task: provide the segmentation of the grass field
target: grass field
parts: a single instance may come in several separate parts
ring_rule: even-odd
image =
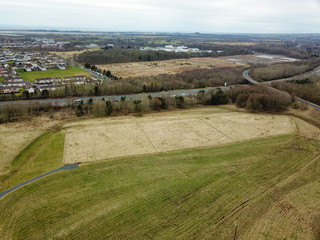
[[[87,120],[64,125],[66,136],[66,142],[64,158],[64,163],[89,162],[119,157],[160,152],[164,152],[189,148],[203,147],[224,144],[251,139],[291,133],[295,132],[295,126],[290,117],[273,115],[257,114],[252,114],[233,111],[229,109],[209,107],[205,108],[163,113],[150,114],[139,118],[132,116]]]
[[[38,117],[40,118],[35,118],[31,121],[20,122],[14,123],[1,124],[0,127],[0,177],[5,174],[10,170],[11,163],[15,156],[27,146],[30,142],[43,133],[49,128],[58,123],[58,121],[54,121],[51,119],[43,117]]]
[[[84,52],[91,51],[99,50],[100,48],[101,47],[96,47],[94,48],[90,48],[82,50],[76,51],[59,52],[51,52],[49,53],[54,54],[66,59],[71,58],[75,57],[74,56],[74,55],[78,55]]]
[[[251,42],[208,42],[211,44],[223,45],[238,46],[252,46],[257,45],[257,43]]]
[[[181,41],[177,40],[153,40],[154,41],[150,40],[152,41],[148,41],[148,44],[163,45],[176,45],[181,44]]]
[[[62,166],[62,160],[64,148],[64,133],[50,132],[48,133],[44,133],[35,139],[15,157],[11,163],[10,171],[4,175],[0,175],[0,192],[10,188],[18,184],[55,169]]]
[[[118,159],[82,166],[76,170],[55,174],[19,189],[0,200],[0,235],[2,239],[233,239],[237,225],[236,239],[318,239],[320,231],[319,216],[319,181],[320,171],[319,156],[320,142],[306,139],[295,135],[286,135],[210,148],[158,154],[148,156]]]
[[[125,78],[128,77],[151,76],[155,76],[161,74],[174,74],[189,70],[201,68],[207,68],[232,67],[243,66],[244,64],[219,58],[211,58],[202,58],[180,59],[160,61],[144,62],[121,63],[115,64],[97,65],[97,67],[103,70],[110,71],[116,76]]]
[[[49,69],[46,71],[41,71],[25,72],[21,72],[21,77],[22,75],[23,80],[31,82],[35,82],[35,79],[40,78],[62,77],[73,76],[81,75],[90,76],[90,75],[91,74],[75,66],[69,66],[66,70],[50,69]]]
[[[0,77],[0,82],[4,82],[4,77]]]

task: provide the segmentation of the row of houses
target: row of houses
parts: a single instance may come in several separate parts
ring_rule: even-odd
[[[35,80],[35,83],[41,85],[45,85],[43,84],[49,85],[47,84],[62,85],[72,85],[70,84],[79,85],[85,85],[87,82],[87,77],[85,76],[72,76],[70,77],[65,77],[59,78],[61,77],[49,78],[40,78]]]
[[[35,91],[34,87],[33,86],[30,82],[25,81],[19,76],[14,76],[14,77],[6,79],[3,83],[0,83],[0,93],[6,94],[15,93],[19,93],[21,88],[29,92],[30,93],[34,93]]]
[[[47,69],[54,68],[62,70],[66,70],[66,62],[62,59],[58,57],[46,54],[42,54],[39,52],[14,52],[7,50],[2,50],[0,53],[0,65],[1,63],[7,68],[14,67],[20,70],[23,70],[27,72],[36,71],[46,71]]]
[[[39,90],[41,93],[43,90],[54,91],[69,85],[84,85],[89,83],[89,81],[86,76],[75,76],[59,78],[60,77],[52,78],[44,78],[36,79],[34,84],[31,83],[23,80],[20,76],[16,76],[16,77],[5,80],[4,83],[0,83],[0,93],[7,94],[15,93],[19,93],[21,88],[30,93],[35,93],[35,90]]]
[[[69,42],[57,42],[53,39],[49,39],[44,37],[45,38],[31,38],[27,40],[25,39],[10,39],[4,40],[0,42],[0,47],[4,48],[23,49],[36,49],[43,48],[41,49],[61,50],[67,44],[71,43]]]

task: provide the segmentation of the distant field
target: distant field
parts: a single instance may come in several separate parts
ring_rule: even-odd
[[[193,58],[189,59],[180,59],[160,61],[145,62],[141,62],[123,63],[116,64],[96,65],[100,68],[104,70],[109,71],[116,76],[125,78],[128,77],[151,76],[155,76],[161,74],[174,74],[189,70],[201,68],[201,69],[225,67],[234,67],[246,65],[244,64],[219,58]]]
[[[234,45],[249,46],[257,45],[257,43],[251,42],[209,42],[210,44],[225,45],[236,46]]]
[[[223,59],[237,63],[246,64],[251,64],[249,63],[258,64],[265,64],[280,63],[291,62],[300,61],[297,59],[291,58],[279,55],[265,54],[253,54],[251,55],[237,55],[233,56],[221,57],[219,58]]]
[[[83,75],[90,76],[90,73],[87,72],[75,66],[71,66],[67,69],[65,70],[51,69],[46,70],[48,71],[43,71],[25,72],[21,72],[21,77],[22,75],[23,80],[31,82],[35,82],[35,79],[40,78],[62,77],[70,76]]]
[[[235,112],[221,108],[204,108],[174,112],[165,114],[149,114],[144,117],[139,118],[130,116],[88,120],[68,124],[64,126],[66,135],[66,141],[64,159],[64,163],[85,162],[89,162],[118,157],[176,150],[217,145],[257,138],[291,133],[295,132],[295,126],[290,117],[284,116],[257,114],[258,115],[239,112]]]
[[[99,163],[83,165],[77,170],[60,172],[35,182],[15,191],[0,200],[0,239],[121,239],[235,239],[261,239],[295,239],[314,240],[319,239],[320,227],[319,156],[320,142],[310,140],[294,135],[286,135],[204,149],[190,150],[111,160]],[[50,157],[55,152],[44,152]]]
[[[50,52],[51,54],[55,54],[61,57],[66,59],[71,58],[73,58],[75,54],[77,55],[87,51],[93,51],[98,50],[101,48],[99,47],[94,47],[96,48],[91,48],[77,51],[73,51],[61,52]]]
[[[148,44],[163,45],[168,45],[168,44],[172,45],[176,45],[181,44],[181,41],[177,40],[168,40],[170,41],[164,40],[152,40],[154,41],[150,40],[152,41],[148,41]]]

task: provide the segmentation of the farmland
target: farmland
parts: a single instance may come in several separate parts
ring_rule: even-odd
[[[42,130],[31,137],[25,132],[26,137],[19,148],[11,150],[17,154],[11,162],[9,172],[1,177],[0,191],[44,173],[60,167],[65,163],[81,162],[80,169],[60,172],[27,185],[0,199],[0,235],[5,239],[188,239],[233,239],[235,232],[238,239],[319,239],[319,172],[320,130],[309,123],[288,115],[252,114],[230,106],[219,106],[130,116],[69,120],[65,122],[53,122],[46,124],[42,119]],[[27,141],[32,142],[18,154]],[[18,137],[23,138],[22,124]],[[10,124],[2,132],[10,132]]]
[[[64,125],[64,129],[66,136],[66,142],[64,159],[64,163],[89,162],[125,156],[177,150],[189,148],[205,147],[224,144],[256,138],[293,133],[295,129],[291,119],[287,116],[257,115],[232,111],[222,108],[203,108],[191,110],[179,111],[171,113],[151,114],[144,117],[118,117],[83,121]]]
[[[233,239],[236,225],[238,239],[317,239],[319,232],[318,216],[320,195],[318,190],[319,162],[318,152],[320,143],[293,135],[286,135],[204,149],[188,150],[144,156],[117,159],[83,166],[71,172],[62,172],[31,184],[12,193],[0,201],[0,233],[3,239],[19,238],[30,239],[97,239],[101,238],[110,239]]]
[[[130,77],[153,76],[164,74],[173,74],[180,73],[187,70],[198,69],[198,68],[202,69],[226,67],[231,67],[244,66],[244,64],[230,61],[224,59],[214,58],[192,58],[190,59],[180,59],[159,61],[145,62],[141,62],[121,63],[113,64],[97,65],[97,67],[103,70],[110,71],[115,75],[123,78]]]
[[[21,74],[22,78],[26,81],[33,82],[35,82],[35,79],[40,78],[62,77],[72,76],[83,75],[90,76],[90,73],[87,72],[75,66],[70,66],[66,70],[50,69],[46,70],[48,71],[43,71],[25,72],[21,72]]]

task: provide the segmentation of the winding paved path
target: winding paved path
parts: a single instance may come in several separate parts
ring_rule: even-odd
[[[26,181],[11,188],[5,191],[0,193],[0,199],[13,191],[19,188],[35,181],[42,178],[57,172],[65,170],[71,170],[76,169],[78,168],[78,164],[76,162],[75,164],[71,164],[65,165],[62,167],[49,172],[41,175],[30,180]]]

